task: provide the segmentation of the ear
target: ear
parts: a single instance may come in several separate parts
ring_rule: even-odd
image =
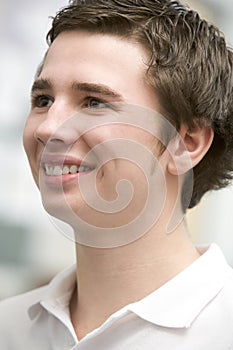
[[[186,126],[188,125],[183,124],[180,129],[179,133],[169,144],[167,148],[169,153],[167,168],[168,172],[173,175],[180,175],[185,173],[196,166],[202,159],[208,151],[212,143],[214,137],[214,133],[211,127],[201,127],[196,124],[191,130]]]

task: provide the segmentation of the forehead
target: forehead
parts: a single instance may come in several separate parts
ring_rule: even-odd
[[[95,34],[83,31],[71,31],[61,33],[55,40],[50,47],[43,62],[43,69],[47,69],[49,65],[51,66],[58,67],[66,64],[66,69],[71,68],[75,69],[80,66],[96,70],[104,67],[106,71],[116,69],[118,73],[128,72],[135,76],[144,75],[146,68],[146,63],[148,60],[147,53],[141,45],[112,35]]]
[[[147,64],[149,57],[148,53],[141,44],[126,39],[111,35],[101,34],[95,34],[83,31],[68,31],[60,34],[54,41],[48,51],[44,61],[43,67],[40,73],[40,78],[49,80],[60,91],[64,91],[67,87],[72,85],[74,81],[83,83],[94,84],[101,84],[122,95],[126,103],[135,104],[158,110],[159,103],[154,90],[148,83],[146,78]]]

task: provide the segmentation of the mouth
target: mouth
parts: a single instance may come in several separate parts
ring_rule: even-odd
[[[95,169],[92,167],[80,165],[81,166],[77,165],[73,164],[74,165],[56,165],[44,164],[44,170],[47,176],[56,176],[69,175],[73,174],[89,172]]]
[[[65,181],[69,179],[75,178],[80,175],[87,174],[94,170],[97,166],[90,164],[88,164],[80,159],[74,157],[61,155],[62,156],[48,155],[43,155],[41,162],[41,167],[44,173],[48,179],[56,179],[60,178],[64,180],[61,181]]]

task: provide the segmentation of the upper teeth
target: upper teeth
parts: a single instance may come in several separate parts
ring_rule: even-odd
[[[47,175],[54,176],[58,176],[70,174],[74,174],[78,172],[83,172],[92,170],[89,167],[85,166],[79,166],[75,165],[67,166],[69,165],[61,166],[57,165],[55,166],[45,165],[45,171]]]

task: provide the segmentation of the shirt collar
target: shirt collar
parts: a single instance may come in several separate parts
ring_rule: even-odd
[[[165,327],[174,328],[188,328],[212,299],[216,297],[223,287],[226,280],[231,270],[224,257],[220,249],[216,244],[212,244],[204,254],[192,264],[168,282],[147,297],[138,302],[129,305],[128,310],[130,310],[142,318],[154,324]]]
[[[58,318],[60,319],[65,316],[69,318],[69,303],[76,284],[76,265],[71,265],[73,266],[69,267],[55,276],[47,286],[41,298],[36,303],[31,306],[28,310],[29,315],[32,320],[36,317],[41,308],[41,306]]]
[[[188,328],[212,299],[216,297],[223,287],[226,280],[231,270],[224,257],[220,249],[216,244],[212,244],[196,261],[168,282],[151,294],[139,301],[128,305],[112,315],[109,319],[116,319],[124,316],[125,313],[132,312],[141,318],[156,325],[171,328]],[[70,324],[70,329],[72,329],[69,314],[69,302],[75,286],[76,280],[76,266],[74,265],[57,275],[49,284],[43,298],[37,303],[33,305],[29,308],[29,315],[31,319],[36,318],[41,306],[52,314],[66,324]]]

